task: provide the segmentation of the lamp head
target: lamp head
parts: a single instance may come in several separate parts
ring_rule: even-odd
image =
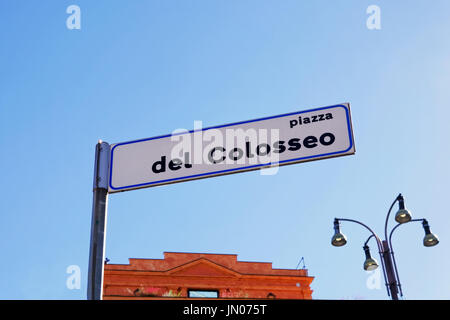
[[[395,219],[398,223],[405,223],[410,221],[411,219],[411,215],[409,210],[405,209],[399,209],[396,214]]]
[[[371,258],[370,259],[366,259],[363,266],[365,271],[372,271],[378,268],[378,263],[375,259]]]
[[[363,265],[364,270],[368,271],[372,271],[378,268],[378,266],[379,266],[377,261],[371,257],[369,248],[366,244],[363,248],[365,252],[366,259]]]
[[[339,232],[333,235],[331,242],[332,245],[337,247],[344,246],[347,242],[346,236],[343,234]]]
[[[437,236],[432,233],[431,234],[430,228],[426,219],[423,220],[423,225],[425,232],[425,236],[423,240],[423,245],[427,247],[431,247],[437,245],[439,242],[439,240]]]
[[[339,222],[336,218],[334,222],[334,227],[335,233],[332,238],[331,240],[331,244],[334,246],[338,247],[343,246],[347,243],[347,239],[345,235],[340,232],[339,223]]]
[[[406,209],[404,203],[404,199],[402,195],[400,194],[398,197],[399,205],[399,209],[396,214],[395,216],[395,220],[399,223],[405,223],[410,221],[411,219],[411,215],[410,211]]]

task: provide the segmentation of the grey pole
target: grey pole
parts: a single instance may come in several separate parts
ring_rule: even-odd
[[[88,284],[87,295],[88,300],[102,300],[103,284],[104,260],[107,210],[109,162],[110,156],[110,147],[108,143],[99,140],[96,146],[94,171],[93,194],[92,219],[91,224],[90,252],[89,259]]]
[[[390,249],[386,240],[384,240],[383,242],[382,240],[383,250],[382,259],[384,259],[384,264],[385,264],[389,287],[391,295],[392,300],[398,300],[397,281],[395,273],[393,266],[393,262],[392,262]]]

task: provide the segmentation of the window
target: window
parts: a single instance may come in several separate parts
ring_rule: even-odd
[[[191,298],[218,298],[219,296],[219,292],[216,290],[193,290],[189,289],[188,292],[188,297]]]

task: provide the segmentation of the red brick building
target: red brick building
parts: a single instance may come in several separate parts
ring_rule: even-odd
[[[243,299],[311,299],[312,292],[310,285],[314,278],[309,276],[306,269],[272,269],[272,263],[260,262],[237,261],[237,255],[231,254],[215,254],[164,252],[164,259],[129,259],[129,264],[105,264],[103,299],[107,300],[120,299],[173,299],[177,298],[186,299],[194,298]]]

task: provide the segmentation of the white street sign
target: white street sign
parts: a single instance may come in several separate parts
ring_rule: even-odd
[[[349,103],[330,106],[213,127],[177,132],[167,135],[115,144],[111,145],[108,192],[111,193],[221,175],[334,157],[355,154]]]

